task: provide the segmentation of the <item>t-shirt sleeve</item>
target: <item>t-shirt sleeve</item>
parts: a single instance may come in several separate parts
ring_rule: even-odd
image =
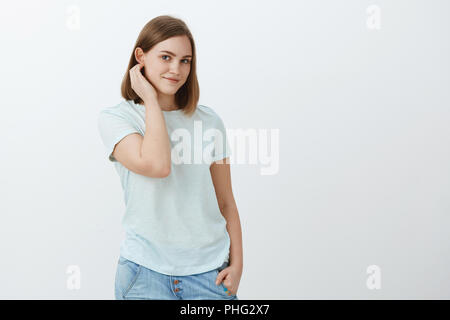
[[[214,141],[215,141],[214,146],[212,157],[212,162],[218,161],[226,158],[232,155],[231,148],[224,123],[222,119],[216,113],[216,120],[215,129],[217,129],[220,134],[216,134]]]
[[[131,124],[124,116],[108,111],[103,111],[99,112],[98,119],[98,129],[103,143],[106,149],[108,159],[113,162],[117,162],[117,160],[113,157],[112,153],[114,149],[116,144],[119,142],[126,136],[133,133],[140,133],[138,129]]]

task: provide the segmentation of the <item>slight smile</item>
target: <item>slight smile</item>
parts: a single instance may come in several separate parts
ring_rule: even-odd
[[[163,78],[165,79],[172,83],[176,83],[180,81],[178,80],[174,79],[176,80],[169,78]]]

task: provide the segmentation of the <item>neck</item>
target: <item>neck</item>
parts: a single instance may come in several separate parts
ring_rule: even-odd
[[[161,110],[167,111],[171,111],[179,109],[178,107],[168,106],[162,106],[160,105]]]
[[[164,106],[160,103],[162,102],[158,102],[158,106],[159,105],[161,110],[168,111],[178,110],[179,108],[176,106],[171,105],[169,106],[164,105]],[[142,101],[138,104],[143,105],[144,105],[144,102]]]
[[[167,95],[160,92],[158,94],[158,103],[161,109],[166,111],[170,111],[179,109],[175,102],[175,96],[173,95]]]

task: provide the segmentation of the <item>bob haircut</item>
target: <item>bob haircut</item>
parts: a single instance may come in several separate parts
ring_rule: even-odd
[[[134,54],[137,47],[141,47],[145,54],[156,44],[172,37],[186,35],[189,39],[191,44],[192,50],[191,66],[189,75],[185,83],[178,90],[175,95],[175,102],[178,107],[183,110],[184,114],[190,116],[195,112],[199,98],[200,92],[196,70],[196,55],[195,44],[192,35],[187,26],[181,19],[166,15],[162,15],[155,18],[150,21],[144,26],[139,35],[134,46],[125,75],[124,75],[121,86],[121,96],[127,100],[132,100],[137,104],[144,102],[135,92],[132,88],[130,79],[129,70],[138,63]]]

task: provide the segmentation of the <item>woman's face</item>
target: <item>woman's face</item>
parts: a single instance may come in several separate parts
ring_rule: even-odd
[[[144,64],[145,76],[156,90],[160,94],[170,96],[175,94],[178,90],[186,81],[190,73],[192,53],[191,45],[188,37],[183,35],[170,38],[163,41],[154,46],[151,50],[144,54],[141,48],[136,48],[135,54],[137,61]],[[174,82],[170,81],[165,78],[172,78],[180,81]]]

